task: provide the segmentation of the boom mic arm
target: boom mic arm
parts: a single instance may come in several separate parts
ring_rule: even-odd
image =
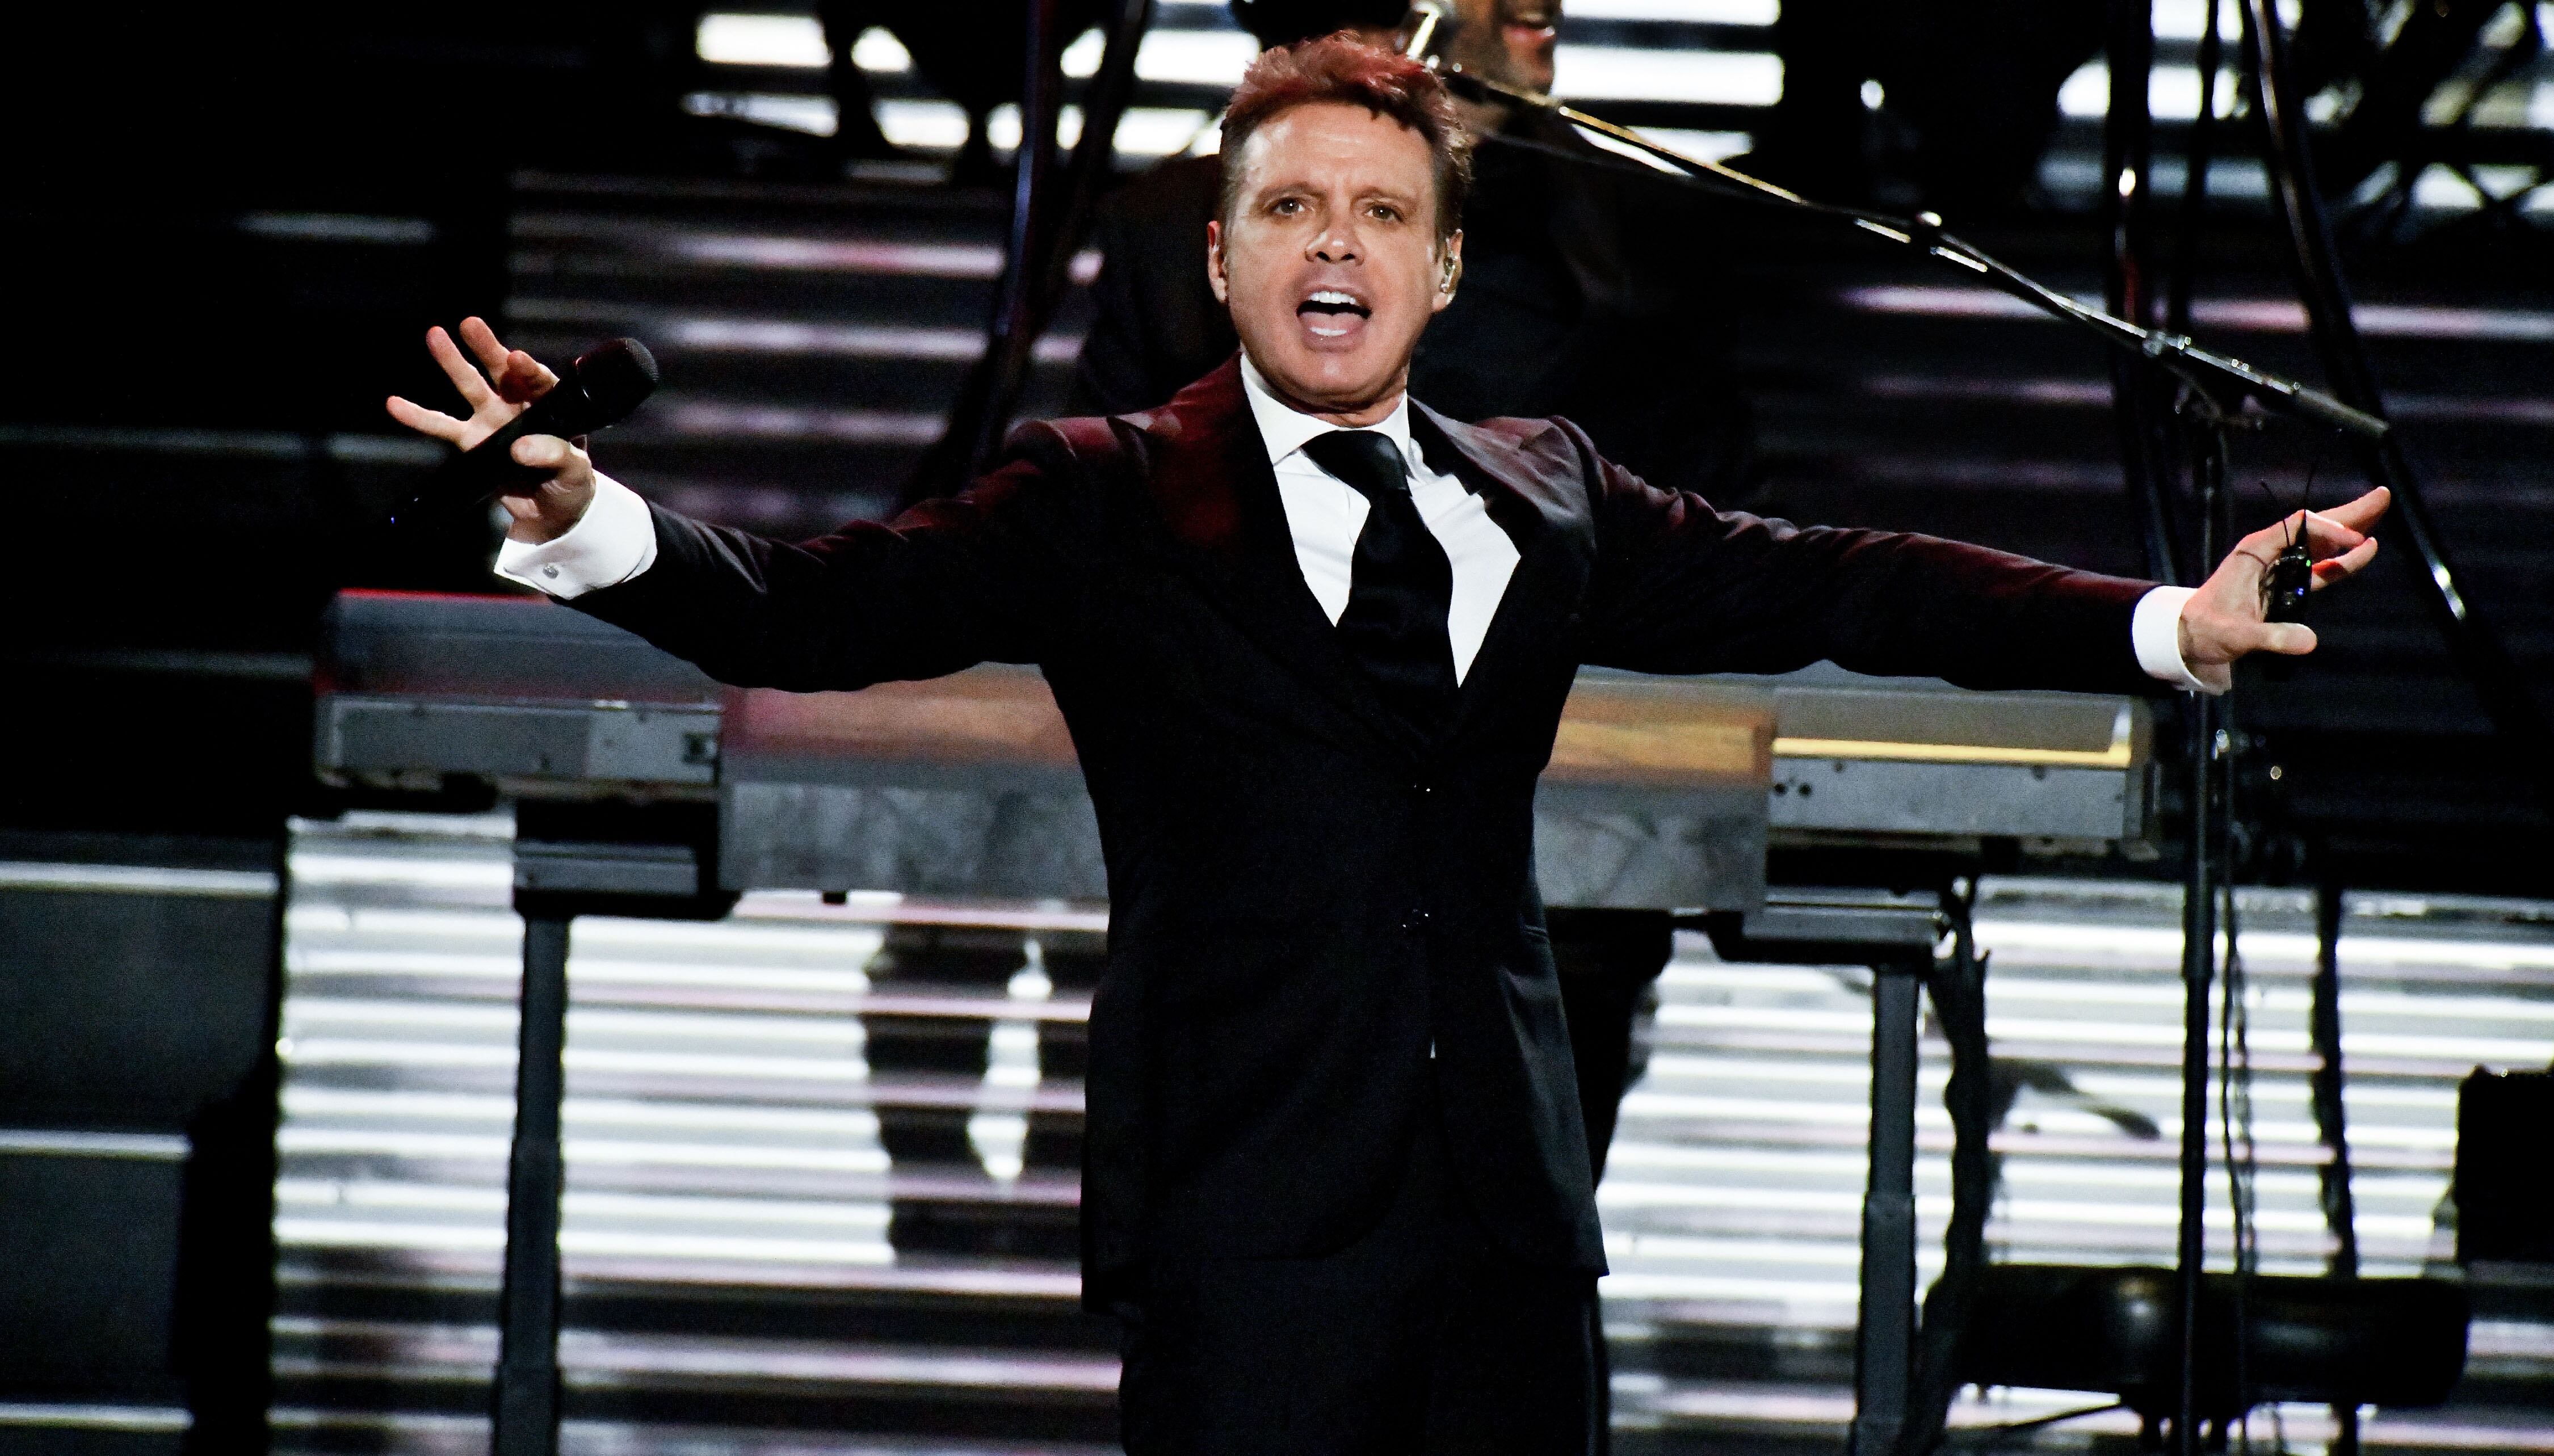
[[[1471,100],[1529,106],[1676,168],[1686,183],[1735,192],[1748,199],[1820,215],[1959,268],[2000,290],[2057,318],[2085,327],[2115,347],[2145,357],[2205,394],[2211,386],[2255,398],[2264,408],[2367,438],[2382,437],[2390,428],[2384,419],[2350,406],[2334,395],[2197,346],[2191,338],[2138,326],[2047,287],[1981,250],[1943,231],[1940,218],[1927,212],[1910,219],[1822,203],[1720,164],[1685,156],[1632,131],[1565,105],[1549,95],[1503,84],[1421,55],[1443,13],[1435,0],[1422,0],[1418,10],[1427,11],[1405,44],[1405,53],[1430,60],[1450,89]]]

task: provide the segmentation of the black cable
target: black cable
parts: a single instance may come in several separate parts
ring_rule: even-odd
[[[2240,923],[2237,896],[2231,877],[2222,889],[2221,916],[2227,948],[2220,975],[2219,1114],[2221,1147],[2228,1177],[2233,1241],[2233,1292],[2232,1369],[2236,1418],[2243,1424],[2242,1448],[2250,1453],[2249,1416],[2252,1403],[2249,1377],[2250,1333],[2248,1303],[2251,1281],[2259,1266],[2256,1185],[2258,1159],[2252,1131],[2252,1068],[2249,1052],[2249,1013],[2246,968],[2240,949]]]
[[[1976,952],[1972,921],[1979,885],[1974,877],[1944,889],[1940,902],[1952,928],[1952,953],[1932,963],[1925,986],[1950,1053],[1950,1068],[1943,1099],[1954,1129],[1951,1216],[1944,1232],[1944,1269],[1925,1297],[1905,1422],[1891,1456],[1922,1456],[1942,1443],[1949,1407],[1957,1393],[1960,1348],[1985,1264],[1984,1231],[1992,1206],[1995,1179],[1990,1139],[1995,1100],[1983,988],[1988,957]]]
[[[2310,1083],[2312,1106],[2319,1137],[2331,1153],[2318,1169],[2320,1201],[2334,1245],[2327,1272],[2338,1277],[2357,1277],[2359,1270],[2350,1149],[2347,1132],[2344,1067],[2341,1041],[2338,948],[2344,910],[2342,887],[2327,875],[2316,890],[2317,955],[2309,1023],[2309,1039],[2316,1061]],[[2336,1404],[2332,1409],[2337,1431],[2329,1456],[2361,1456],[2358,1406]]]

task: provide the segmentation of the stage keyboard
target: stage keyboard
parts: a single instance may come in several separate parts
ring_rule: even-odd
[[[355,788],[442,792],[465,780],[517,801],[693,805],[716,826],[660,865],[666,895],[775,889],[1101,901],[1105,888],[1097,828],[1062,718],[1035,670],[987,665],[937,680],[816,695],[727,688],[620,628],[535,599],[348,592],[331,605],[320,663],[313,756],[324,780]],[[1538,870],[1549,904],[1747,913],[1763,903],[1767,848],[1915,848],[1970,853],[1999,842],[2041,851],[2142,853],[2151,815],[2151,710],[2139,699],[2040,693],[1971,693],[1936,682],[1868,678],[1824,666],[1781,677],[1678,679],[1587,669],[1573,690],[1537,802]]]

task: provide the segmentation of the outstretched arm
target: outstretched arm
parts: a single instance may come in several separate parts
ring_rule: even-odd
[[[1066,499],[1048,469],[1070,464],[1060,436],[1048,441],[1043,461],[1017,461],[955,499],[928,503],[887,525],[859,521],[814,541],[782,542],[690,519],[649,504],[594,470],[580,444],[529,435],[513,446],[515,461],[550,473],[533,487],[501,498],[514,518],[499,571],[638,634],[728,683],[811,691],[940,675],[985,661],[1043,662],[1072,620]],[[466,420],[394,398],[390,412],[407,426],[465,448],[480,443],[557,382],[527,354],[505,349],[483,321],[473,317],[460,332],[486,370],[484,377],[439,328],[428,335],[428,347],[473,410]]]
[[[2284,539],[2280,526],[2248,537],[2203,587],[2186,593],[2132,579],[2108,577],[1928,536],[1817,527],[1716,511],[1694,495],[1659,491],[1594,456],[1584,440],[1599,546],[1586,616],[1587,661],[1657,672],[1780,672],[1824,660],[1874,675],[1937,676],[1970,687],[2131,692],[2151,688],[2154,677],[2223,692],[2233,660],[2252,651],[2305,652],[2314,646],[2310,629],[2264,621],[2259,582]],[[2380,491],[2306,524],[2319,587],[2357,572],[2375,552],[2365,533],[2386,506]],[[2133,638],[2132,622],[2159,608],[2177,616],[2165,620],[2163,664]]]

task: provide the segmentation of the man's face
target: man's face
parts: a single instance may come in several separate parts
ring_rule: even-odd
[[[1460,236],[1438,248],[1433,154],[1422,135],[1354,104],[1322,102],[1295,106],[1260,125],[1241,145],[1239,182],[1230,217],[1209,225],[1209,277],[1253,364],[1288,401],[1326,415],[1381,417],[1406,384],[1410,356],[1428,319],[1451,299]]]
[[[1453,0],[1453,30],[1447,46],[1447,57],[1468,71],[1512,86],[1549,93],[1555,79],[1555,52],[1562,7],[1561,0]]]

